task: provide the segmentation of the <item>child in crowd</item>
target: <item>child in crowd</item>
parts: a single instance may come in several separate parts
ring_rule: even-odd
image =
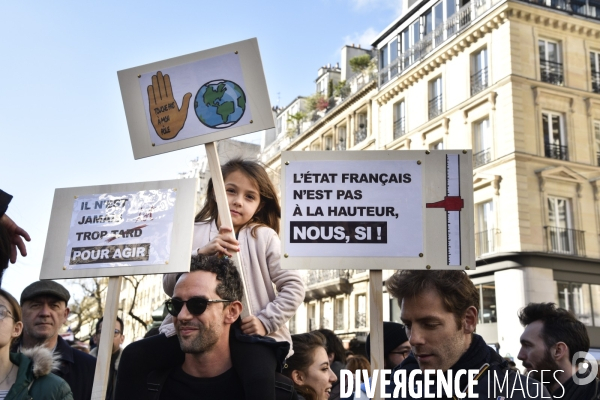
[[[280,241],[278,235],[281,210],[275,189],[265,169],[255,161],[233,159],[221,167],[236,240],[231,236],[231,229],[222,226],[219,217],[212,179],[208,183],[206,202],[196,218],[192,250],[194,254],[231,256],[235,252],[240,252],[242,261],[242,273],[246,288],[251,315],[243,319],[241,327],[244,334],[268,336],[278,341],[292,342],[290,334],[285,324],[295,314],[305,295],[304,284],[298,272],[291,270],[282,270],[280,266]],[[164,276],[163,283],[166,294],[172,295],[178,274],[169,274]],[[168,336],[176,335],[171,316],[167,316],[160,330]]]

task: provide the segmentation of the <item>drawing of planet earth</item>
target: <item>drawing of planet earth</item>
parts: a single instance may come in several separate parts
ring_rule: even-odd
[[[194,108],[197,116],[202,124],[210,128],[219,129],[227,128],[237,123],[242,117],[245,111],[246,105],[246,97],[244,92],[239,85],[231,81],[225,80],[213,80],[203,85],[199,90],[195,98]]]

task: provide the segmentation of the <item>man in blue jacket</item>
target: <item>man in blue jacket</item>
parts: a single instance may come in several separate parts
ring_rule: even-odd
[[[401,317],[413,352],[393,372],[399,379],[400,385],[396,386],[393,379],[387,391],[392,394],[392,398],[407,399],[425,398],[425,390],[434,394],[434,398],[448,399],[463,398],[465,391],[469,385],[469,374],[461,371],[476,371],[471,378],[477,383],[472,386],[472,391],[480,399],[533,399],[550,398],[546,389],[538,382],[509,369],[506,363],[475,331],[478,319],[479,293],[464,271],[429,271],[404,270],[396,273],[386,281],[389,294],[398,299],[401,309]],[[437,369],[447,376],[452,373],[450,393],[439,383],[442,396],[438,395]],[[410,376],[414,379],[412,388],[408,384]],[[429,371],[433,371],[429,378],[423,378]]]

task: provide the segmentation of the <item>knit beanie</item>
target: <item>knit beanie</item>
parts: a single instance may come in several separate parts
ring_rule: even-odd
[[[383,326],[384,334],[383,332],[384,350],[384,360],[395,348],[409,340],[406,334],[404,325],[398,323],[392,322],[383,322]],[[370,362],[370,333],[367,337],[365,342],[367,358],[368,358]]]

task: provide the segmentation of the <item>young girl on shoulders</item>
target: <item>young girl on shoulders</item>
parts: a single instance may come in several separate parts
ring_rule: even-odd
[[[278,341],[288,341],[291,345],[291,336],[285,324],[295,314],[305,295],[304,284],[298,272],[291,270],[282,270],[280,266],[280,240],[278,235],[281,210],[275,189],[264,168],[256,162],[238,159],[233,159],[221,167],[236,240],[232,237],[230,229],[221,226],[217,208],[212,179],[208,183],[207,194],[205,204],[196,217],[192,250],[194,254],[231,256],[235,252],[240,252],[242,263],[242,269],[251,315],[242,320],[242,331],[247,334],[254,334],[271,337]],[[172,296],[177,274],[164,275],[163,284],[165,293]],[[175,334],[171,319],[169,315],[160,330],[168,336]]]

